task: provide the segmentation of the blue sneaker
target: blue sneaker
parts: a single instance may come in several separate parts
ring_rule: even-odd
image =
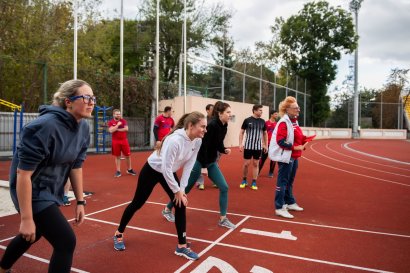
[[[115,234],[113,238],[114,238],[114,249],[118,251],[122,251],[125,250],[125,245],[123,239],[123,234],[119,233],[120,234]]]
[[[63,206],[70,206],[71,205],[71,201],[70,203],[68,196],[64,195],[63,198]]]
[[[246,180],[243,180],[240,185],[240,189],[241,187],[242,189],[246,187],[248,184]]]
[[[199,259],[199,257],[197,253],[193,252],[190,248],[186,247],[179,248],[177,245],[175,252],[174,252],[176,255],[184,257],[190,260],[195,260]]]

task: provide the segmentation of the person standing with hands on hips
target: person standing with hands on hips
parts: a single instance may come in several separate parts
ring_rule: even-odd
[[[186,240],[186,207],[188,204],[188,200],[185,190],[193,167],[205,133],[207,124],[205,117],[201,112],[192,112],[181,117],[174,130],[164,138],[160,147],[151,154],[142,169],[139,176],[135,194],[131,202],[126,208],[122,215],[120,223],[114,235],[114,249],[120,251],[125,250],[124,237],[124,232],[126,227],[133,216],[145,203],[149,197],[157,183],[160,183],[162,187],[174,204],[175,210],[175,224],[177,232],[178,244],[174,253],[179,256],[192,260],[196,260],[200,257],[188,247]],[[177,177],[176,172],[182,168],[182,173],[181,180]]]
[[[289,210],[296,211],[303,211],[303,208],[298,205],[293,194],[293,189],[294,181],[298,167],[298,159],[301,155],[307,144],[307,138],[303,134],[297,120],[299,115],[300,109],[295,98],[291,96],[287,96],[279,105],[279,114],[281,118],[273,131],[272,138],[269,149],[269,156],[272,161],[277,161],[279,166],[275,199],[275,214],[285,218],[294,218],[294,216],[288,212]]]
[[[108,122],[109,131],[112,135],[112,154],[115,158],[116,172],[114,176],[117,178],[121,176],[121,153],[123,154],[126,160],[127,166],[127,174],[136,175],[136,172],[132,168],[130,155],[131,155],[129,143],[127,138],[128,126],[126,120],[122,118],[120,109],[113,109],[113,119]]]
[[[39,110],[40,114],[38,118],[25,126],[21,133],[21,139],[13,158],[10,170],[10,192],[12,200],[21,218],[19,233],[8,245],[0,262],[0,273],[7,272],[18,259],[36,242],[43,236],[52,245],[53,253],[50,259],[48,273],[67,273],[71,271],[74,250],[76,245],[76,238],[72,228],[58,207],[63,204],[64,185],[69,177],[76,198],[75,219],[78,225],[83,223],[85,215],[83,193],[83,177],[82,166],[90,140],[89,126],[84,119],[91,117],[96,101],[94,94],[89,84],[81,80],[70,80],[63,83],[54,95],[53,106],[41,106]]]

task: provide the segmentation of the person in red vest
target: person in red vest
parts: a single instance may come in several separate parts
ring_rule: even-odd
[[[126,159],[127,167],[127,174],[136,175],[136,172],[132,168],[130,154],[131,156],[130,148],[127,137],[128,127],[126,120],[122,118],[120,109],[113,109],[113,119],[108,122],[109,131],[112,135],[112,154],[115,158],[116,170],[114,177],[119,178],[121,175],[121,152]]]
[[[272,109],[271,111],[270,109],[270,118],[265,123],[266,128],[268,136],[268,148],[270,143],[272,135],[273,132],[277,123],[278,114],[277,110]],[[262,153],[261,158],[259,162],[259,174],[268,156],[268,153]],[[271,160],[270,160],[268,177],[271,178],[273,177],[273,174],[275,167],[276,162]]]
[[[172,107],[168,106],[164,107],[164,112],[155,119],[153,131],[156,142],[156,148],[160,145],[162,140],[165,136],[169,134],[169,133],[175,125],[174,119],[172,117]]]

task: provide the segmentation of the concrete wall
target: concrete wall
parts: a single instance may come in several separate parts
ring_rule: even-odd
[[[407,130],[386,129],[361,129],[360,132],[360,138],[363,139],[406,139],[407,137]]]
[[[228,147],[239,146],[239,134],[242,123],[244,119],[252,115],[252,110],[253,104],[242,103],[229,101],[224,101],[231,106],[232,114],[232,119],[228,126],[228,130],[227,134],[225,138],[225,146]],[[186,103],[186,112],[198,111],[206,114],[205,108],[207,104],[214,104],[219,100],[200,97],[192,96],[187,96]],[[174,112],[173,117],[176,123],[183,114],[184,97],[176,97],[171,100],[163,100],[159,102],[159,108],[162,112],[165,106],[171,106]],[[262,118],[267,120],[269,115],[269,108],[264,105],[263,110]]]

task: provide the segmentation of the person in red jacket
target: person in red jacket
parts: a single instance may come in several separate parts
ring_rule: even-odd
[[[303,211],[303,208],[298,205],[293,194],[293,187],[297,169],[298,167],[298,158],[301,157],[303,151],[307,143],[306,138],[298,124],[297,120],[300,112],[300,108],[297,103],[296,98],[289,96],[279,104],[279,114],[281,118],[275,128],[272,135],[272,140],[269,147],[269,156],[272,161],[277,161],[279,166],[275,199],[275,214],[282,217],[289,218],[294,218],[294,216],[288,212],[289,210],[296,211]]]
[[[268,148],[272,137],[272,134],[274,130],[277,123],[278,114],[278,110],[273,109],[271,110],[270,111],[270,118],[265,123],[266,128],[268,137]],[[262,153],[261,158],[259,162],[259,174],[268,156],[268,153]],[[273,174],[275,167],[276,162],[271,160],[270,160],[268,177],[271,178],[273,177]]]
[[[114,177],[121,177],[121,152],[126,159],[127,167],[127,173],[131,175],[136,175],[136,172],[132,168],[130,154],[131,156],[130,148],[127,137],[128,127],[126,120],[122,118],[120,109],[113,109],[113,119],[108,122],[109,131],[112,135],[112,155],[115,156],[116,172]]]

